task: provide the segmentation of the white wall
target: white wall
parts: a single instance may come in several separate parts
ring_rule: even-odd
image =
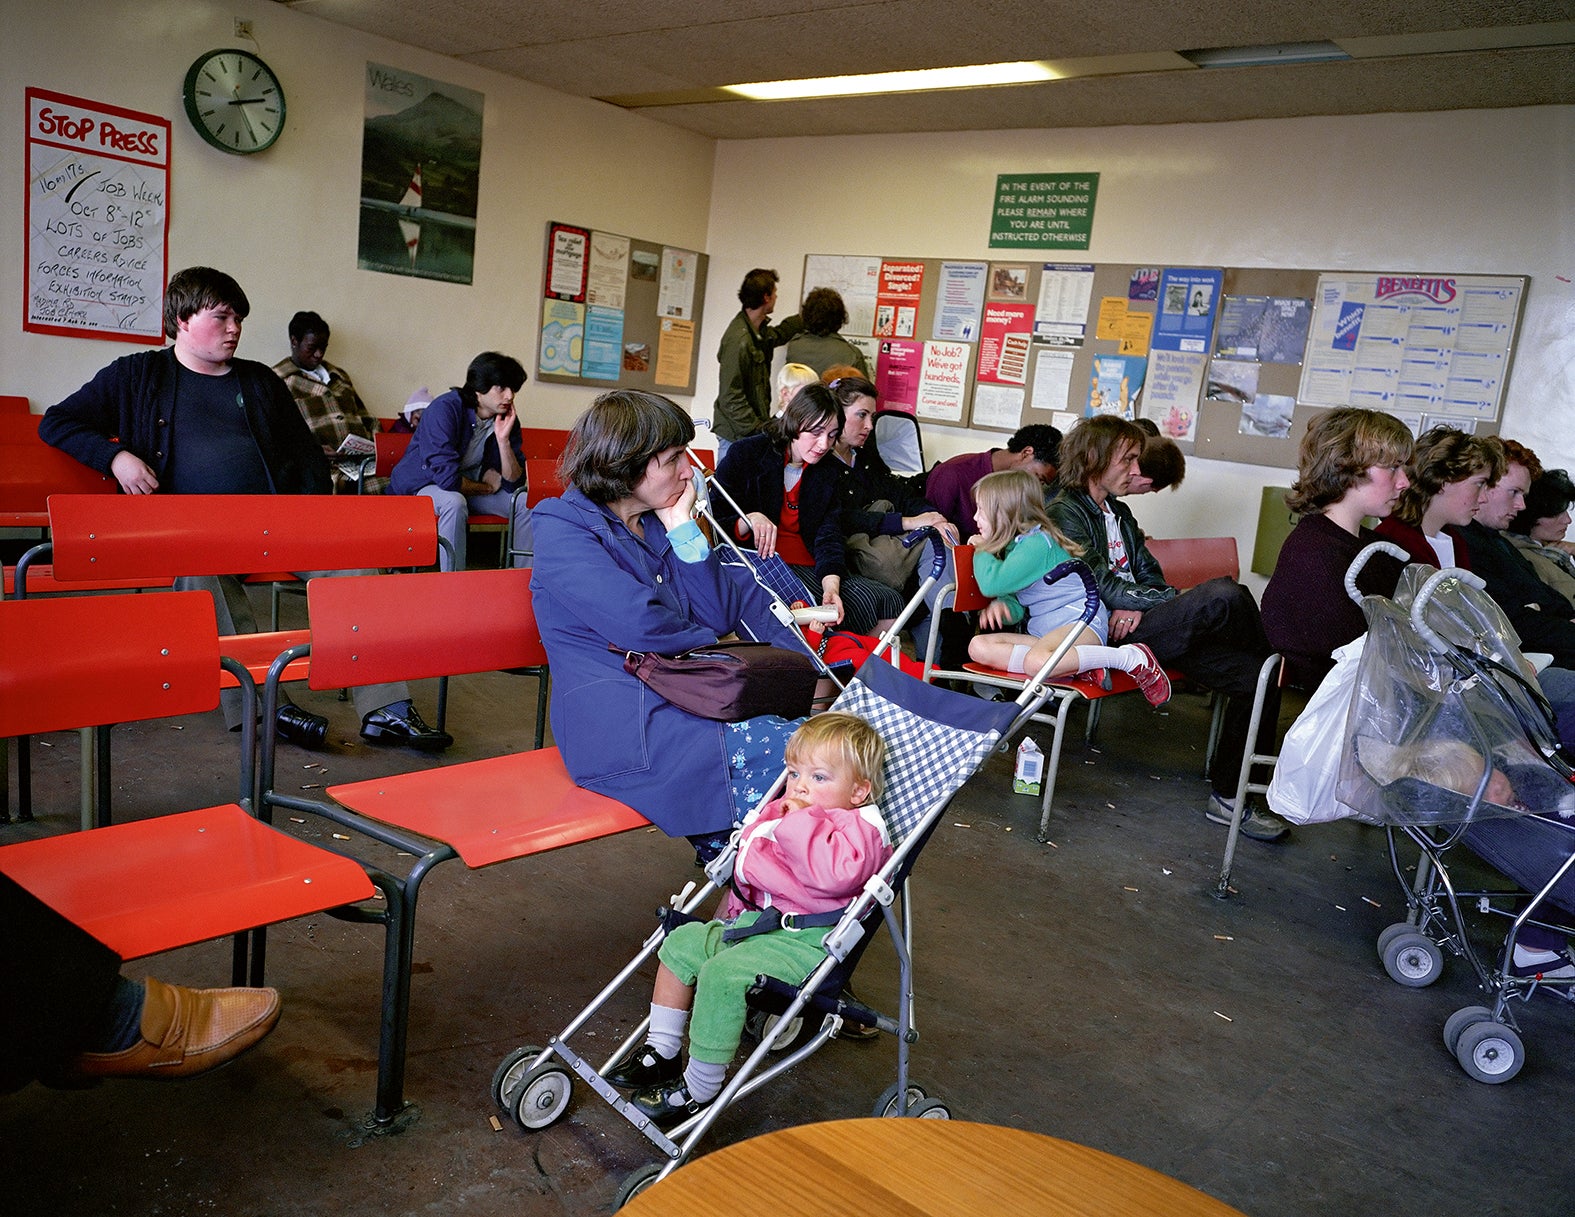
[[[1101,175],[1089,261],[1118,263],[1453,271],[1533,276],[1502,428],[1555,465],[1575,466],[1575,206],[1575,107],[1118,128],[763,140],[718,144],[708,252],[712,255],[705,315],[714,322],[736,310],[737,283],[751,266],[775,267],[782,276],[780,318],[800,296],[806,253],[985,258],[995,179],[998,173],[1096,171]],[[1248,564],[1262,485],[1288,485],[1289,471],[1192,459],[1183,489],[1132,500],[1143,525],[1160,536],[1237,534],[1243,563]],[[1000,434],[927,427],[931,458],[1000,444]],[[695,400],[697,414],[715,397],[715,331],[708,334]]]
[[[50,0],[0,0],[0,22],[6,31],[6,86],[0,93],[0,160],[10,206],[0,227],[0,392],[26,394],[37,411],[68,394],[109,361],[134,349],[128,344],[22,333],[19,310],[23,295],[24,87],[35,86],[159,115],[172,121],[169,268],[206,263],[234,273],[253,304],[239,353],[271,364],[287,354],[286,321],[296,309],[316,309],[333,327],[330,359],[348,369],[374,413],[393,415],[419,384],[437,391],[461,381],[470,358],[482,349],[500,348],[534,367],[546,223],[555,218],[700,250],[706,247],[713,141],[592,103],[297,14],[266,0]],[[369,59],[464,86],[486,95],[474,284],[465,286],[357,270],[356,258],[365,65]],[[279,74],[287,96],[287,127],[275,148],[251,158],[224,155],[200,141],[185,117],[179,90],[189,63],[208,49],[240,45],[232,30],[237,16],[252,20],[259,53]],[[594,394],[590,389],[533,383],[527,386],[522,417],[567,426]]]

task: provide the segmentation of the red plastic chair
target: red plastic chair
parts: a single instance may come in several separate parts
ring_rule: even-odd
[[[1146,538],[1146,544],[1151,554],[1159,563],[1167,583],[1181,590],[1188,590],[1218,576],[1239,579],[1240,568],[1235,537],[1169,539]]]
[[[375,471],[377,476],[388,477],[404,455],[413,439],[414,433],[379,432],[373,437],[377,455]],[[512,521],[500,515],[478,513],[469,515],[467,519],[467,528],[476,531],[500,532],[504,534],[500,544],[500,566],[512,551]],[[429,512],[432,505],[428,502]]]
[[[42,417],[29,412],[28,411],[0,411],[0,444],[28,444],[43,443],[38,438],[38,427]]]
[[[50,495],[48,507],[53,541],[24,555],[21,591],[31,592],[32,560],[52,556],[51,590],[89,590],[94,587],[169,586],[178,576],[243,575],[279,570],[299,571],[373,567],[429,566],[436,561],[436,521],[428,500],[397,496],[231,496],[160,495],[144,496]],[[289,630],[224,636],[221,652],[244,667],[254,684],[261,684],[278,652],[309,639],[307,630]],[[18,777],[20,815],[30,818],[31,790],[25,741],[19,749]],[[239,678],[225,671],[222,683],[232,687]],[[304,664],[286,679],[304,676]]]
[[[313,640],[309,648],[309,686],[333,688],[347,681],[380,681],[497,670],[539,669],[540,686],[535,750],[331,787],[328,803],[273,789],[273,742],[264,740],[258,805],[315,814],[417,858],[399,885],[402,908],[398,963],[393,973],[394,1059],[402,1065],[405,1050],[417,898],[423,880],[434,867],[457,856],[473,869],[647,826],[645,818],[617,801],[575,787],[556,748],[540,748],[545,711],[546,657],[532,609],[529,568],[359,577],[311,581],[308,593]],[[482,629],[456,605],[488,605],[488,625]],[[264,698],[265,716],[277,695],[276,682],[270,679]]]
[[[555,462],[566,450],[570,432],[565,429],[527,428],[521,427],[521,448],[526,459],[547,459]]]
[[[264,983],[265,926],[304,915],[338,911],[373,897],[379,887],[388,898],[383,909],[356,909],[347,916],[386,925],[385,972],[402,937],[397,887],[389,877],[276,830],[249,813],[253,730],[241,733],[240,801],[0,847],[0,870],[128,960],[235,934],[232,983]],[[212,710],[219,703],[219,644],[210,598],[200,591],[156,596],[98,596],[0,602],[0,737]],[[398,1097],[385,1094],[380,1075],[379,1112],[397,1109]]]
[[[1045,837],[1056,786],[1067,718],[1074,704],[1083,704],[1089,709],[1084,738],[1091,743],[1096,728],[1099,703],[1109,697],[1139,692],[1136,682],[1123,671],[1107,672],[1108,687],[1084,676],[1063,677],[1045,681],[1055,690],[1044,711],[1033,717],[1052,728],[1051,748],[1046,755],[1041,801],[1040,838]],[[949,607],[961,612],[973,612],[984,608],[991,601],[979,588],[973,569],[974,546],[960,545],[953,549],[956,583],[942,588],[937,599],[937,611]],[[933,682],[937,679],[969,680],[996,686],[1014,694],[1028,683],[1022,675],[968,661],[958,671],[934,668],[934,648],[939,630],[932,630],[925,679]]]
[[[119,489],[114,479],[98,473],[56,449],[37,439],[35,423],[31,440],[20,442],[0,442],[0,526],[43,530],[49,528],[48,499],[58,493],[87,494],[101,496],[113,495]]]
[[[414,432],[396,432],[380,430],[374,437],[376,456],[375,474],[379,477],[388,477],[405,453],[414,437]]]
[[[248,575],[263,572],[426,566],[436,562],[436,527],[429,501],[403,496],[183,496],[173,495],[127,496],[108,501],[92,496],[55,495],[49,499],[54,579],[62,585],[93,580],[137,579],[167,585],[179,576]],[[240,661],[260,684],[278,652],[305,639],[305,630],[227,636],[221,643],[224,654]]]

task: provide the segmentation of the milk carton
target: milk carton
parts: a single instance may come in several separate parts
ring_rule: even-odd
[[[1041,795],[1044,766],[1044,755],[1033,740],[1025,735],[1016,751],[1013,789],[1016,794]]]

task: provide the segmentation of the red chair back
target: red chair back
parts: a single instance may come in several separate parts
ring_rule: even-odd
[[[212,710],[218,705],[219,644],[212,600],[205,592],[183,592],[153,596],[119,595],[0,601],[0,738],[165,717]]]
[[[432,565],[437,555],[436,520],[429,500],[419,496],[155,495],[106,499],[100,496],[54,495],[49,500],[55,578],[59,581],[247,574],[275,571],[307,571]]]
[[[308,585],[308,610],[312,633],[310,688],[321,689],[544,665],[547,661],[532,606],[529,568],[314,579]]]
[[[568,430],[539,428],[522,428],[520,434],[522,454],[528,459],[549,459],[555,461],[566,450],[569,434]]]
[[[42,416],[24,412],[0,411],[0,444],[40,444],[38,437],[38,427]]]
[[[379,430],[374,436],[374,441],[376,456],[375,475],[379,477],[388,477],[404,455],[414,436],[414,432],[396,432]]]
[[[556,459],[534,458],[526,457],[525,468],[528,488],[527,505],[533,507],[545,499],[560,496],[565,488],[558,474],[558,463]]]
[[[1170,539],[1147,538],[1146,543],[1152,556],[1159,562],[1167,583],[1181,590],[1186,590],[1217,577],[1239,578],[1240,569],[1235,537],[1209,537]]]
[[[0,414],[24,413],[30,413],[30,403],[28,397],[17,395],[0,395]]]
[[[957,588],[954,602],[951,607],[957,611],[967,612],[980,610],[990,603],[990,599],[981,592],[976,579],[973,565],[974,547],[970,545],[958,545],[952,551],[954,560]]]
[[[113,495],[119,487],[113,478],[100,474],[58,450],[37,440],[36,423],[32,423],[32,438],[26,442],[14,443],[0,442],[0,513],[44,515],[48,509],[48,498],[56,493],[102,496]]]

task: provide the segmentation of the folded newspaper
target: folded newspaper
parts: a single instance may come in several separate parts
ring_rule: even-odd
[[[354,433],[347,435],[335,453],[336,457],[360,457],[375,456],[376,450],[374,442]]]

